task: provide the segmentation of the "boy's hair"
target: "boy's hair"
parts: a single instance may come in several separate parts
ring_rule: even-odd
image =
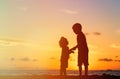
[[[72,28],[72,29],[76,29],[81,31],[82,29],[82,25],[79,23],[75,23]]]
[[[59,43],[60,47],[63,47],[68,45],[68,41],[65,37],[61,37]]]

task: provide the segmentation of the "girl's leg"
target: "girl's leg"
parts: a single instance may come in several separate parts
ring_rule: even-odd
[[[64,75],[66,75],[66,68],[64,68]]]
[[[60,75],[62,75],[62,70],[60,68]]]
[[[63,75],[63,68],[61,68],[60,71],[60,75]]]

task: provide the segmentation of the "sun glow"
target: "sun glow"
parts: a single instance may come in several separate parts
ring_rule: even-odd
[[[0,18],[1,16],[0,23],[1,21],[0,26],[1,27],[0,32],[0,63],[1,61],[0,69],[59,69],[60,67],[60,63],[61,49],[59,45],[59,40],[61,36],[63,36],[67,38],[69,42],[69,48],[71,48],[76,45],[76,35],[73,33],[72,26],[74,23],[79,22],[81,23],[83,27],[83,31],[85,34],[89,49],[89,69],[92,70],[102,70],[109,69],[118,70],[120,65],[120,37],[120,30],[119,25],[120,27],[119,18],[120,10],[117,8],[120,7],[118,0],[114,1],[110,0],[111,1],[97,0],[88,1],[84,0],[36,0],[38,1],[32,0],[15,0],[7,1],[1,0],[3,1],[0,1],[1,6],[0,9]],[[75,49],[75,53],[70,55],[69,61],[68,70],[78,70],[77,61],[77,57],[78,53]]]

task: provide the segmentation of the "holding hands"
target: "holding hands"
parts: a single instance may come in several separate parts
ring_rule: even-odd
[[[74,50],[76,50],[77,46],[74,47],[70,49],[70,53],[74,53]]]

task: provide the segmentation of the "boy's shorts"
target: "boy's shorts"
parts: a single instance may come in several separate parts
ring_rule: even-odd
[[[78,66],[82,66],[83,63],[85,65],[83,66],[88,66],[89,65],[88,60],[88,54],[85,55],[81,56],[83,55],[78,55]]]

